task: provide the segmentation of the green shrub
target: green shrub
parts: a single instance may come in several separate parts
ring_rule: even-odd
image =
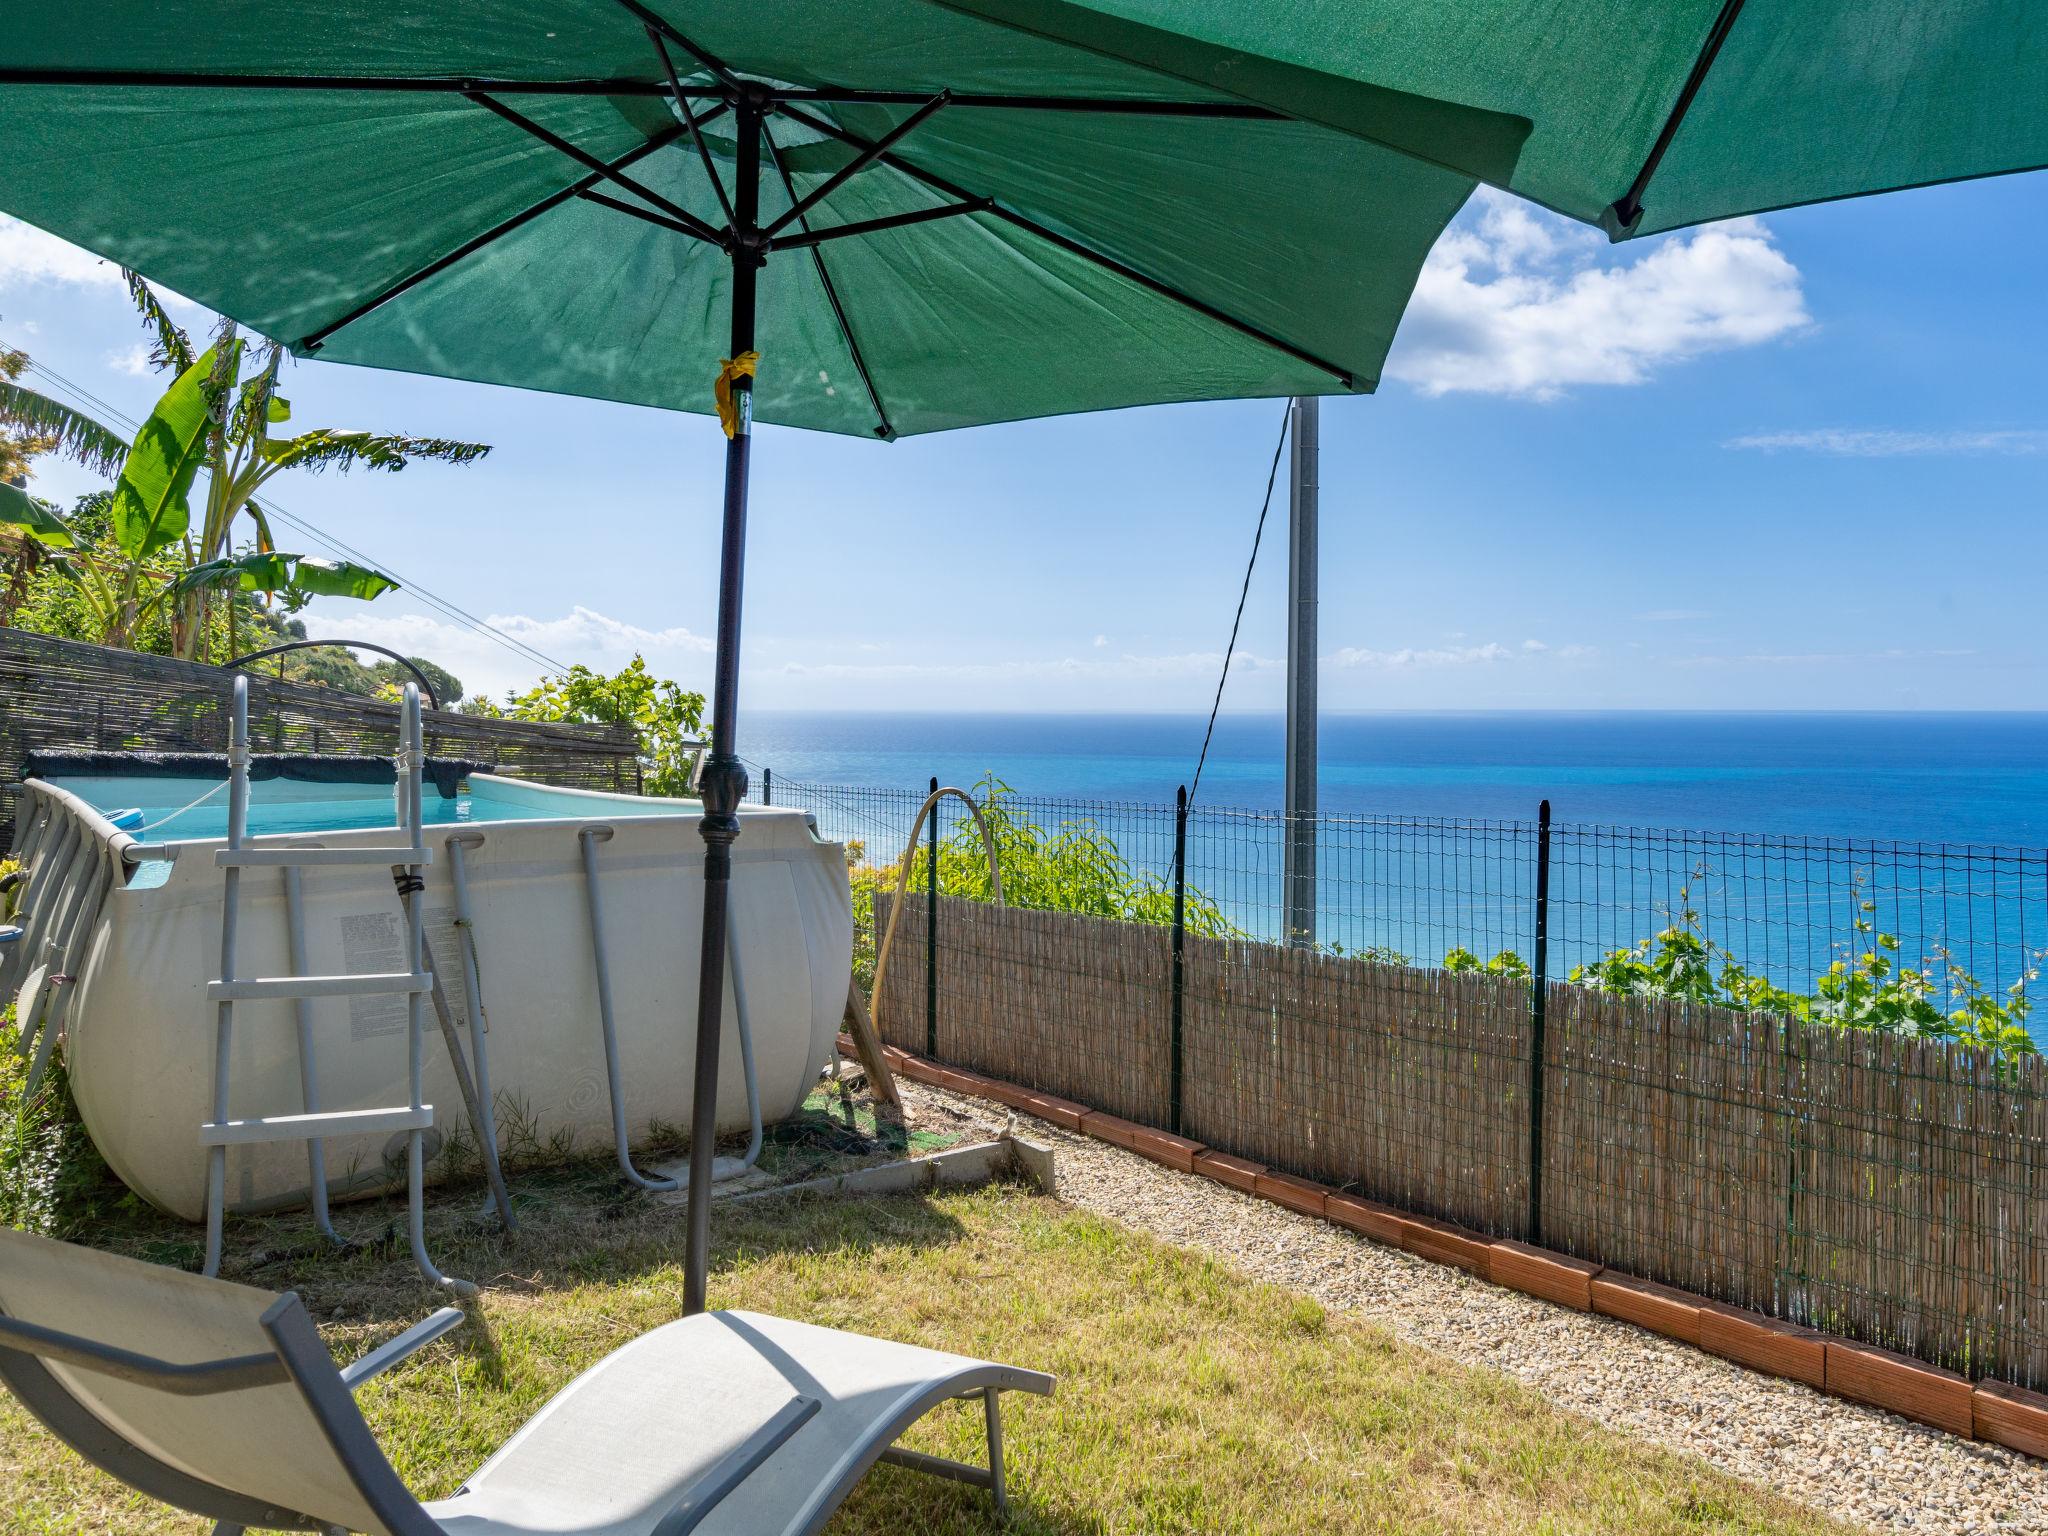
[[[2039,1053],[2025,1026],[2033,1005],[2027,988],[2039,975],[2034,963],[2002,993],[1990,990],[1943,949],[1913,967],[1901,963],[1901,939],[1876,929],[1874,901],[1859,901],[1854,945],[1841,946],[1830,966],[1802,993],[1745,968],[1731,951],[1708,940],[1699,912],[1682,905],[1677,921],[1655,935],[1571,970],[1569,983],[1614,995],[1675,999],[1851,1029],[1953,1041],[2003,1054]],[[1445,956],[1444,969],[1526,978],[1530,968],[1509,950],[1483,965],[1468,951],[1458,947]]]
[[[1079,819],[1047,827],[1017,813],[1013,787],[989,774],[972,788],[997,854],[1004,903],[1013,906],[1161,925],[1171,924],[1174,892],[1170,881],[1150,872],[1134,870],[1112,837],[1091,820]],[[938,854],[938,882],[941,895],[984,901],[994,899],[988,857],[982,835],[972,816],[961,812],[941,839]],[[1184,897],[1187,931],[1207,937],[1246,937],[1223,914],[1219,903],[1192,885]],[[913,856],[910,889],[930,890],[932,856],[922,843]],[[885,890],[894,891],[901,860],[886,867],[863,872]],[[945,814],[945,801],[934,815]]]
[[[609,677],[579,663],[560,675],[546,677],[525,693],[507,693],[502,706],[479,694],[464,705],[464,712],[482,716],[546,722],[570,722],[631,725],[639,734],[644,793],[660,797],[688,797],[706,701],[702,693],[685,691],[674,681],[655,677],[638,654],[627,667]]]
[[[29,1063],[12,1050],[0,1045],[0,1225],[21,1228],[60,1238],[83,1232],[104,1219],[113,1209],[136,1200],[120,1185],[96,1150],[72,1102],[61,1059],[53,1061],[32,1094],[25,1089]],[[12,1007],[0,1015],[0,1034],[12,1038]]]

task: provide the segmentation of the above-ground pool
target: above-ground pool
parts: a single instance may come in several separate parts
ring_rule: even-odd
[[[635,1140],[689,1123],[703,874],[700,803],[552,788],[475,772],[461,794],[425,793],[425,914],[431,961],[457,1020],[469,1014],[468,966],[456,920],[450,838],[462,839],[475,967],[500,1143],[513,1156],[609,1147],[612,1127],[581,831],[611,828],[596,848],[628,1134]],[[147,776],[112,771],[29,779],[16,844],[98,846],[122,872],[65,960],[75,991],[61,1015],[70,1085],[87,1128],[114,1171],[153,1204],[192,1220],[203,1211],[206,1156],[198,1135],[211,1114],[215,1010],[205,992],[219,970],[227,798],[220,778]],[[736,1016],[743,995],[764,1120],[787,1118],[832,1056],[849,988],[852,926],[844,845],[822,840],[804,811],[746,806],[733,856],[732,933],[718,1105],[721,1131],[744,1129],[749,1117]],[[304,871],[305,975],[400,971],[405,923],[389,869],[336,866]],[[403,1104],[407,1091],[405,999],[386,995],[315,999],[312,1032],[322,1111]],[[260,776],[251,788],[250,846],[386,847],[398,844],[393,786]],[[229,1101],[235,1118],[297,1114],[304,1108],[292,1003],[237,1003]],[[244,871],[237,969],[241,978],[292,975],[281,869]],[[305,1199],[308,1161],[299,1142],[230,1147],[228,1206],[264,1210]],[[324,1162],[336,1197],[390,1186],[404,1136],[328,1137]],[[428,1028],[425,1086],[440,1139],[469,1134],[450,1059],[438,1031]],[[25,901],[38,899],[32,863]]]

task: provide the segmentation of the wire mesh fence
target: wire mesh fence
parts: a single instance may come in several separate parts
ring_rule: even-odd
[[[990,905],[978,835],[956,808],[937,814],[938,911],[931,908],[932,837],[920,834],[876,1012],[885,1039],[1495,1236],[1524,1237],[1642,1276],[1980,1375],[2048,1386],[2048,1067],[2027,1038],[2029,993],[2048,926],[2048,853],[2031,850],[1710,833],[1558,823],[1323,816],[1305,829],[1267,812],[1153,806],[997,794],[984,808],[1003,853],[1004,909]],[[924,792],[768,781],[756,789],[812,811],[825,835],[851,844],[866,982]],[[1289,903],[1288,844],[1315,858],[1315,901]]]
[[[1642,991],[1740,1007],[1771,997],[1843,1023],[1925,1025],[1964,1009],[2027,1031],[2031,984],[2048,945],[2048,850],[1614,826],[1526,821],[1319,815],[1293,830],[1278,812],[1195,806],[1186,817],[1185,884],[1191,932],[1310,946],[1322,952],[1430,968],[1494,961],[1515,974],[1534,965],[1539,864],[1547,865],[1547,977],[1561,980],[1602,967]],[[1003,851],[1011,905],[1165,922],[1176,873],[1174,807],[1004,793],[984,800],[1014,844]],[[752,792],[812,810],[824,835],[856,846],[855,865],[895,871],[926,789],[800,783],[757,772]],[[980,858],[974,827],[956,805],[937,809],[943,867]],[[1285,873],[1289,837],[1314,853],[1313,906],[1290,911]]]

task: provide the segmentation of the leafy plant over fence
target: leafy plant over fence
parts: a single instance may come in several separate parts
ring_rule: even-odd
[[[1134,867],[1112,837],[1091,819],[1069,820],[1048,828],[1017,812],[1014,788],[990,773],[972,789],[996,850],[1005,904],[1165,926],[1173,922],[1172,882]],[[938,889],[943,896],[988,902],[993,897],[986,848],[972,816],[961,815],[941,838],[938,850]],[[893,892],[901,872],[901,850],[886,865],[873,864],[867,844],[848,843],[857,933],[872,934],[875,892]],[[1220,939],[1249,937],[1226,918],[1217,900],[1190,885],[1184,901],[1187,932]],[[912,856],[910,890],[931,890],[931,852],[922,843]]]
[[[1948,1040],[2006,1055],[2036,1054],[2038,1050],[2026,1027],[2033,1003],[2028,987],[2038,979],[2040,955],[2004,990],[1988,986],[1941,947],[1915,964],[1905,964],[1900,937],[1877,929],[1875,903],[1862,897],[1859,877],[1853,942],[1837,945],[1834,960],[1804,991],[1752,969],[1708,935],[1703,918],[1680,888],[1675,916],[1660,932],[1569,971],[1569,983],[1613,995],[1681,1000],[1849,1029]],[[1080,818],[1045,826],[1022,811],[1014,788],[991,773],[973,789],[998,851],[1005,900],[1015,906],[1163,925],[1172,922],[1173,889],[1169,880],[1137,868],[1095,820]],[[983,842],[971,818],[962,816],[941,839],[937,854],[939,890],[945,895],[987,902],[992,894]],[[871,934],[875,890],[894,890],[901,864],[870,865],[864,844],[851,847],[857,932]],[[1488,960],[1461,946],[1447,951],[1441,964],[1445,971],[1527,981],[1533,969],[1519,953],[1505,948]],[[1217,899],[1191,886],[1186,896],[1186,923],[1191,935],[1252,938],[1228,919]],[[1413,958],[1388,947],[1350,948],[1330,943],[1328,952],[1387,965],[1414,965]],[[931,889],[931,854],[923,845],[912,854],[911,889]]]
[[[1999,1053],[2034,1054],[2038,1050],[2025,1026],[2033,1005],[2027,988],[2039,976],[2038,958],[2003,992],[1991,990],[1942,949],[1915,965],[1902,964],[1900,938],[1876,929],[1874,902],[1858,901],[1854,944],[1839,946],[1837,956],[1806,993],[1792,990],[1746,968],[1731,951],[1710,941],[1699,912],[1684,904],[1672,925],[1630,947],[1614,949],[1598,961],[1573,968],[1567,978],[1572,984],[1615,995],[1673,999],[1777,1015],[1842,1028],[1950,1040]],[[1446,971],[1527,978],[1531,970],[1518,954],[1505,950],[1484,962],[1468,950],[1456,947],[1444,957]]]

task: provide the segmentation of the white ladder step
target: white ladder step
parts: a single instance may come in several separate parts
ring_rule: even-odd
[[[431,991],[432,977],[424,973],[372,973],[320,976],[298,976],[209,982],[207,990],[208,1002],[268,1001],[423,993]]]
[[[402,846],[361,848],[222,848],[215,852],[215,865],[221,868],[285,867],[308,868],[362,866],[425,866],[433,864],[433,849]]]
[[[203,1123],[200,1128],[199,1144],[209,1147],[310,1139],[332,1136],[430,1129],[435,1115],[431,1104],[419,1108],[399,1107],[304,1114]]]

